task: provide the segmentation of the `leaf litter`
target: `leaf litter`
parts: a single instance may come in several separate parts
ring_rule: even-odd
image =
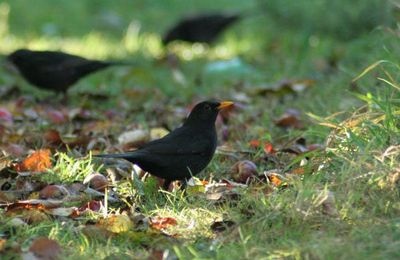
[[[78,230],[89,236],[98,235],[104,237],[109,237],[124,233],[137,234],[144,231],[144,236],[153,236],[154,232],[171,237],[181,237],[178,233],[169,234],[168,229],[181,225],[177,218],[159,215],[150,217],[138,212],[124,212],[123,208],[132,207],[132,198],[125,192],[121,193],[117,187],[134,180],[136,189],[141,185],[142,192],[133,190],[133,196],[146,196],[149,181],[145,174],[134,178],[131,166],[125,166],[122,162],[104,163],[102,171],[91,171],[81,178],[64,182],[60,178],[61,173],[58,167],[59,153],[65,152],[79,160],[86,160],[89,151],[118,151],[138,148],[147,141],[156,139],[168,134],[169,130],[180,124],[193,106],[169,107],[165,104],[146,106],[126,109],[126,105],[122,102],[123,109],[113,109],[100,112],[90,108],[35,104],[28,98],[7,103],[5,107],[0,109],[0,149],[3,155],[0,170],[0,208],[4,209],[4,214],[12,225],[34,225],[48,221],[78,221],[80,225]],[[305,169],[296,164],[284,170],[296,157],[314,149],[302,144],[280,144],[274,140],[254,139],[244,146],[251,149],[243,153],[235,149],[234,142],[239,141],[232,138],[232,123],[235,128],[248,127],[244,121],[242,126],[235,123],[234,116],[248,106],[239,103],[233,110],[222,112],[217,121],[217,129],[222,129],[219,133],[223,142],[220,147],[229,147],[229,154],[238,154],[228,167],[225,174],[219,178],[202,180],[193,178],[189,181],[186,191],[189,197],[202,198],[216,205],[239,201],[244,192],[263,189],[266,196],[286,185],[291,179],[286,177],[291,174],[304,175]],[[30,249],[22,255],[57,257],[62,251],[60,246],[48,239],[33,243]],[[301,112],[291,109],[274,122],[277,127],[303,129],[307,126],[301,119]],[[287,91],[301,92],[315,83],[311,80],[295,81],[278,82],[273,92]],[[208,223],[213,232],[219,233],[236,224],[233,220],[226,219]],[[133,124],[129,113],[138,109],[143,112],[147,125]],[[135,97],[148,94],[131,90],[127,93]],[[54,255],[41,248],[46,242]],[[44,129],[39,131],[34,127],[39,123]],[[267,158],[273,158],[274,164],[267,163]],[[293,157],[285,158],[293,152]],[[266,93],[264,88],[259,94]],[[330,206],[325,203],[328,212]],[[156,189],[162,184],[158,183]]]

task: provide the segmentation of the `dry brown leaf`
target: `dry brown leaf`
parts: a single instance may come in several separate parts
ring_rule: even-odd
[[[296,110],[292,109],[290,109],[284,113],[280,118],[275,121],[275,125],[279,126],[280,127],[287,128],[304,129],[304,124],[301,122],[300,117],[300,112]]]
[[[257,168],[257,166],[251,161],[247,160],[243,160],[243,161],[236,162],[232,167],[230,171],[232,177],[234,181],[241,183],[246,183],[251,179],[258,175]]]
[[[84,205],[79,208],[79,211],[83,211],[87,210],[96,211],[96,212],[100,210],[102,203],[101,205],[101,201],[92,200],[88,202]]]
[[[69,217],[74,218],[78,217],[87,213],[91,211],[97,212],[100,211],[102,204],[100,201],[92,200],[82,206],[73,210],[69,216]]]
[[[35,256],[42,260],[53,260],[58,259],[61,253],[62,249],[60,245],[59,245],[57,241],[44,237],[39,237],[34,240],[31,245],[29,249],[29,252],[33,253],[34,255]]]
[[[103,175],[98,173],[94,173],[87,176],[85,178],[83,182],[85,184],[89,184],[89,188],[90,187],[98,191],[104,192],[109,183],[108,182],[107,178]]]
[[[63,186],[59,185],[49,185],[45,187],[39,192],[39,198],[42,199],[62,199],[67,196],[69,195],[69,193],[67,189]]]
[[[296,174],[301,175],[305,173],[305,168],[303,167],[298,167],[300,168],[296,168],[289,172],[289,174]]]
[[[50,145],[58,146],[63,145],[65,145],[64,142],[63,142],[60,134],[59,131],[58,131],[54,129],[50,129],[46,131],[43,136],[44,140]]]

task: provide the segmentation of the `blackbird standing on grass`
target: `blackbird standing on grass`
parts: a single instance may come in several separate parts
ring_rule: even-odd
[[[95,155],[96,157],[109,158],[121,158],[138,165],[141,169],[165,180],[163,188],[168,189],[169,185],[172,181],[179,180],[183,181],[185,186],[187,180],[196,175],[206,167],[212,158],[217,146],[217,135],[215,127],[215,122],[219,111],[224,108],[232,106],[233,102],[226,101],[222,102],[210,101],[206,101],[198,104],[194,107],[183,125],[162,138],[149,142],[139,149],[134,151],[120,154],[107,154]]]
[[[194,43],[198,42],[210,44],[228,27],[241,18],[241,15],[237,14],[217,13],[209,13],[205,14],[202,14],[185,18],[181,20],[166,33],[163,38],[163,44],[166,45],[173,41],[179,40]]]
[[[87,59],[78,56],[56,51],[33,51],[25,49],[20,49],[10,54],[7,59],[14,65],[28,82],[42,89],[50,90],[56,92],[61,92],[65,94],[69,87],[85,76],[96,71],[106,68],[113,65],[130,65],[122,62],[115,62],[92,60]]]

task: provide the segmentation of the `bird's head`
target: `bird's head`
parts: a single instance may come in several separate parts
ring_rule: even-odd
[[[191,111],[185,123],[186,124],[191,123],[210,124],[214,124],[217,117],[219,111],[225,108],[230,107],[234,104],[233,102],[229,101],[221,101],[223,102],[215,101],[203,101],[205,102],[198,103]]]
[[[26,49],[19,49],[10,54],[7,59],[12,63],[16,65],[22,65],[22,63],[24,63],[26,57],[29,56],[30,56],[31,53],[32,52]]]

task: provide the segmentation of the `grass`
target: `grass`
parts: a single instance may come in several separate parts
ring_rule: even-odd
[[[64,249],[63,257],[68,259],[97,258],[144,259],[158,250],[181,259],[269,259],[280,258],[311,259],[398,259],[400,234],[398,174],[399,170],[399,110],[399,63],[398,28],[393,25],[397,12],[387,1],[338,1],[338,5],[345,4],[348,8],[340,8],[333,4],[331,13],[326,14],[324,1],[299,1],[295,6],[281,1],[267,1],[265,14],[248,19],[234,26],[213,46],[178,44],[171,46],[182,60],[179,70],[183,78],[179,79],[168,66],[153,61],[163,55],[159,35],[182,13],[208,8],[211,1],[173,1],[148,4],[143,1],[124,1],[102,2],[94,5],[94,1],[64,2],[37,1],[34,11],[22,1],[4,1],[0,6],[0,52],[7,53],[18,47],[59,49],[93,58],[131,59],[141,65],[131,69],[117,68],[93,75],[79,82],[70,92],[70,108],[83,107],[95,113],[98,120],[107,126],[96,130],[98,136],[109,136],[111,144],[124,131],[139,128],[150,129],[164,125],[178,126],[184,115],[174,114],[175,108],[213,96],[223,99],[241,99],[245,107],[228,120],[228,144],[235,150],[249,150],[248,142],[254,139],[271,141],[277,148],[293,138],[303,137],[310,143],[325,143],[326,150],[310,154],[305,175],[287,175],[286,186],[276,188],[267,183],[259,183],[239,191],[240,199],[217,204],[200,196],[185,196],[179,191],[168,193],[157,191],[155,181],[137,182],[121,181],[112,189],[146,216],[174,217],[178,224],[167,229],[169,234],[178,234],[176,238],[166,237],[147,229],[130,231],[110,237],[83,233],[80,228],[84,221],[96,220],[102,216],[87,216],[81,221],[56,221],[49,218],[39,223],[17,228],[10,228],[9,218],[1,218],[0,235],[8,237],[8,244],[16,243],[27,249],[34,237],[45,236],[57,240]],[[84,155],[79,147],[55,156],[55,167],[40,179],[50,183],[70,183],[83,180],[93,170],[105,173],[108,166],[101,166]],[[299,93],[280,95],[256,95],[253,91],[283,79],[314,79],[316,84]],[[217,153],[211,163],[199,178],[229,178],[229,170],[238,159]],[[300,110],[307,128],[283,130],[274,125],[274,120],[288,108]],[[42,98],[50,93],[37,91],[2,68],[0,84],[7,87],[16,84],[22,88],[24,94]],[[248,154],[238,153],[239,158],[255,161],[259,172],[279,167],[272,162],[264,160],[262,151]],[[242,10],[257,5],[258,1],[212,1],[214,8]],[[211,222],[227,219],[238,224],[222,233],[211,232]],[[278,157],[288,171],[298,167],[300,159],[282,154]],[[37,127],[37,132],[54,127],[64,134],[71,134],[72,125],[44,125]],[[123,112],[108,125],[103,112],[112,108]],[[114,97],[100,102],[89,95],[82,97],[82,93],[103,93]],[[236,58],[236,63],[222,63],[225,68],[219,71],[214,69],[217,61],[229,61]],[[123,205],[110,205],[109,211],[119,211]],[[5,106],[14,101],[2,100],[0,105]],[[42,148],[40,142],[28,148]],[[1,257],[12,258],[16,252]],[[383,59],[390,62],[374,63]],[[374,18],[364,15],[369,12]],[[359,75],[363,76],[352,82]]]

